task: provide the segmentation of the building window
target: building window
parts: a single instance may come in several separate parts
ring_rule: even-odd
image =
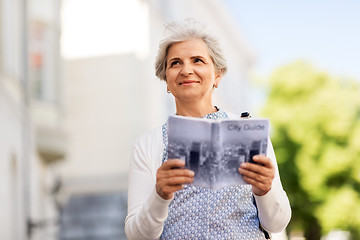
[[[57,90],[58,68],[58,50],[55,49],[58,44],[58,39],[56,39],[55,34],[56,30],[52,28],[47,23],[39,21],[31,21],[29,29],[29,76],[31,84],[31,90],[34,98],[42,101],[53,102],[57,102]]]

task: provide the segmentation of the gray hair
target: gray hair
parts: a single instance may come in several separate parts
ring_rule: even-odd
[[[218,73],[222,71],[222,74],[225,74],[227,70],[227,64],[218,40],[210,33],[210,29],[206,26],[197,22],[192,19],[186,19],[181,22],[171,22],[165,26],[165,31],[167,35],[160,43],[158,53],[155,64],[155,73],[157,77],[161,80],[166,80],[166,73],[167,61],[168,49],[175,43],[195,39],[202,39],[206,44],[208,48],[210,56],[214,64],[215,69]]]

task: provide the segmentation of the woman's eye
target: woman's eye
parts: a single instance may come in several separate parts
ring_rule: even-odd
[[[196,58],[194,62],[196,63],[199,62],[204,63],[204,61],[202,59],[198,58]]]
[[[174,61],[170,63],[170,65],[171,67],[176,65],[179,64],[179,61]]]

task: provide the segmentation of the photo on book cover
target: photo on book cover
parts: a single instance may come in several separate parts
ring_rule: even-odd
[[[269,120],[263,119],[213,120],[176,116],[171,116],[168,120],[168,159],[180,159],[186,162],[185,167],[194,171],[195,175],[193,184],[197,186],[208,188],[217,189],[233,185],[246,184],[238,170],[242,162],[252,162],[253,155],[266,155],[269,131]]]

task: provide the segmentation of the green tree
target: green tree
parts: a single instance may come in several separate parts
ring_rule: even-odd
[[[270,118],[272,129],[272,139],[278,161],[282,182],[291,202],[293,214],[288,230],[300,230],[304,231],[306,239],[320,239],[321,235],[325,234],[334,229],[338,229],[350,231],[353,239],[360,239],[360,90],[359,83],[346,79],[337,79],[315,69],[309,64],[302,62],[297,62],[280,68],[271,75],[269,83],[269,95],[261,115]]]

